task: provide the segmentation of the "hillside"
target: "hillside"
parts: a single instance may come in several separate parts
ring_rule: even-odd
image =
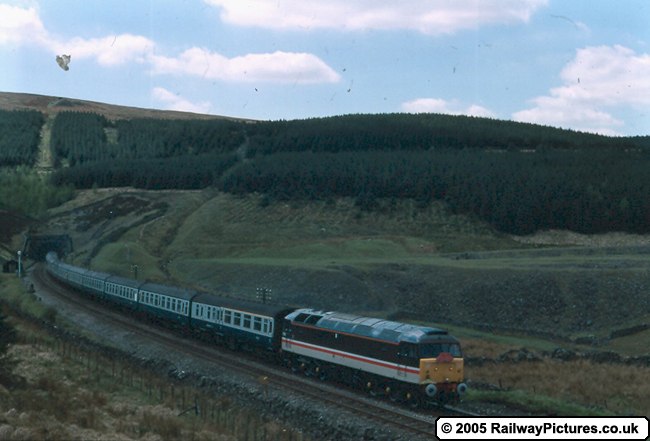
[[[8,174],[18,183],[7,192],[31,200],[40,194],[38,214],[42,220],[31,232],[43,234],[72,234],[76,248],[70,260],[94,269],[155,280],[216,291],[226,295],[255,298],[259,287],[271,290],[274,301],[327,309],[340,309],[488,329],[529,333],[562,339],[594,335],[600,341],[612,331],[648,322],[650,313],[647,297],[650,281],[645,241],[650,223],[650,182],[647,176],[650,155],[642,148],[624,148],[635,140],[611,138],[504,121],[441,115],[355,115],[299,121],[248,124],[226,119],[151,119],[140,109],[124,109],[75,100],[4,93],[5,105],[50,111],[38,149],[50,151],[56,194],[47,179]],[[571,234],[600,233],[599,239],[623,234],[633,245],[540,250],[534,239],[547,230],[574,230]],[[75,199],[43,215],[52,202],[69,199],[71,183],[78,189]],[[120,112],[135,119],[112,120]]]
[[[70,185],[78,189],[124,187],[191,190],[212,187],[237,195],[261,193],[273,201],[324,201],[350,197],[365,211],[378,210],[380,198],[396,201],[415,200],[423,212],[433,203],[444,202],[452,214],[472,216],[506,234],[528,234],[547,229],[564,229],[586,234],[620,231],[639,234],[650,233],[650,181],[646,172],[650,164],[650,152],[638,138],[617,138],[510,121],[437,114],[402,114],[352,115],[289,121],[246,122],[228,118],[190,119],[141,117],[114,120],[108,110],[117,107],[61,98],[49,102],[41,97],[21,102],[56,110],[43,121],[40,111],[0,112],[0,134],[6,145],[0,147],[1,163],[55,172],[50,181],[58,187]],[[151,115],[140,109],[132,109],[132,115]]]
[[[522,244],[520,238],[499,234],[470,218],[450,214],[442,205],[432,206],[424,216],[418,213],[413,202],[398,204],[395,211],[368,213],[356,207],[350,198],[329,202],[263,204],[260,196],[236,197],[210,189],[199,191],[145,191],[133,189],[82,191],[76,199],[51,212],[51,217],[32,232],[43,234],[72,234],[76,250],[68,260],[94,269],[134,277],[137,265],[138,277],[165,283],[210,290],[225,295],[256,299],[260,288],[269,289],[272,301],[297,305],[349,311],[502,332],[513,332],[560,340],[591,336],[592,341],[633,353],[643,353],[649,331],[630,337],[608,341],[611,332],[650,322],[648,237],[625,235],[625,245],[621,245],[622,235],[599,236],[601,247],[540,247]]]
[[[184,120],[193,119],[224,119],[241,120],[241,119],[212,115],[166,110],[147,109],[109,104],[83,100],[42,95],[22,93],[0,92],[0,110],[36,110],[48,115],[68,111],[75,111],[97,113],[111,120],[122,119],[144,118],[167,119],[173,120],[178,119]]]

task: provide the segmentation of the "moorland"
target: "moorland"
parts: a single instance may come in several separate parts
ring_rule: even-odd
[[[12,226],[2,246],[3,258],[22,244],[25,225],[31,234],[71,234],[75,246],[70,262],[97,270],[138,277],[169,284],[205,289],[225,295],[256,299],[260,288],[270,290],[273,301],[406,320],[448,328],[462,339],[467,357],[496,359],[514,349],[535,353],[538,359],[467,364],[467,375],[477,386],[500,391],[474,394],[484,400],[511,400],[555,413],[569,401],[604,412],[650,414],[649,392],[638,385],[648,383],[650,367],[629,361],[648,352],[650,313],[650,179],[650,137],[610,137],[506,121],[447,115],[353,115],[292,121],[252,121],[188,115],[107,111],[108,106],[71,99],[4,94],[0,103],[14,102],[0,113],[0,160],[3,165],[0,201]],[[612,352],[626,363],[604,363],[580,356],[564,361],[550,356],[558,347],[575,354]]]

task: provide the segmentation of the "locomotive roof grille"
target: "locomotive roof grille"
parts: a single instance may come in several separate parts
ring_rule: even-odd
[[[308,309],[300,309],[286,317],[296,323],[302,323],[324,329],[378,339],[395,343],[404,342],[410,342],[414,343],[428,341],[457,340],[441,329],[419,326],[386,320],[336,312],[327,312]]]
[[[449,333],[445,330],[439,329],[434,329],[426,332],[426,335],[436,335],[447,334]]]

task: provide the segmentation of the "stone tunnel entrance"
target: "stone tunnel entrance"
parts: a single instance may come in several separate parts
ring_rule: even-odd
[[[51,251],[55,251],[61,256],[68,254],[73,251],[73,247],[72,238],[66,234],[64,235],[36,235],[28,236],[25,242],[24,251],[25,255],[30,258],[37,261],[44,261],[47,253]]]

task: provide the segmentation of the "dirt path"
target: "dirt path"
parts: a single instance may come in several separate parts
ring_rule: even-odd
[[[56,114],[50,114],[42,128],[40,134],[40,138],[38,158],[36,164],[36,169],[42,171],[48,171],[53,169],[54,165],[54,156],[51,147],[51,132]]]

